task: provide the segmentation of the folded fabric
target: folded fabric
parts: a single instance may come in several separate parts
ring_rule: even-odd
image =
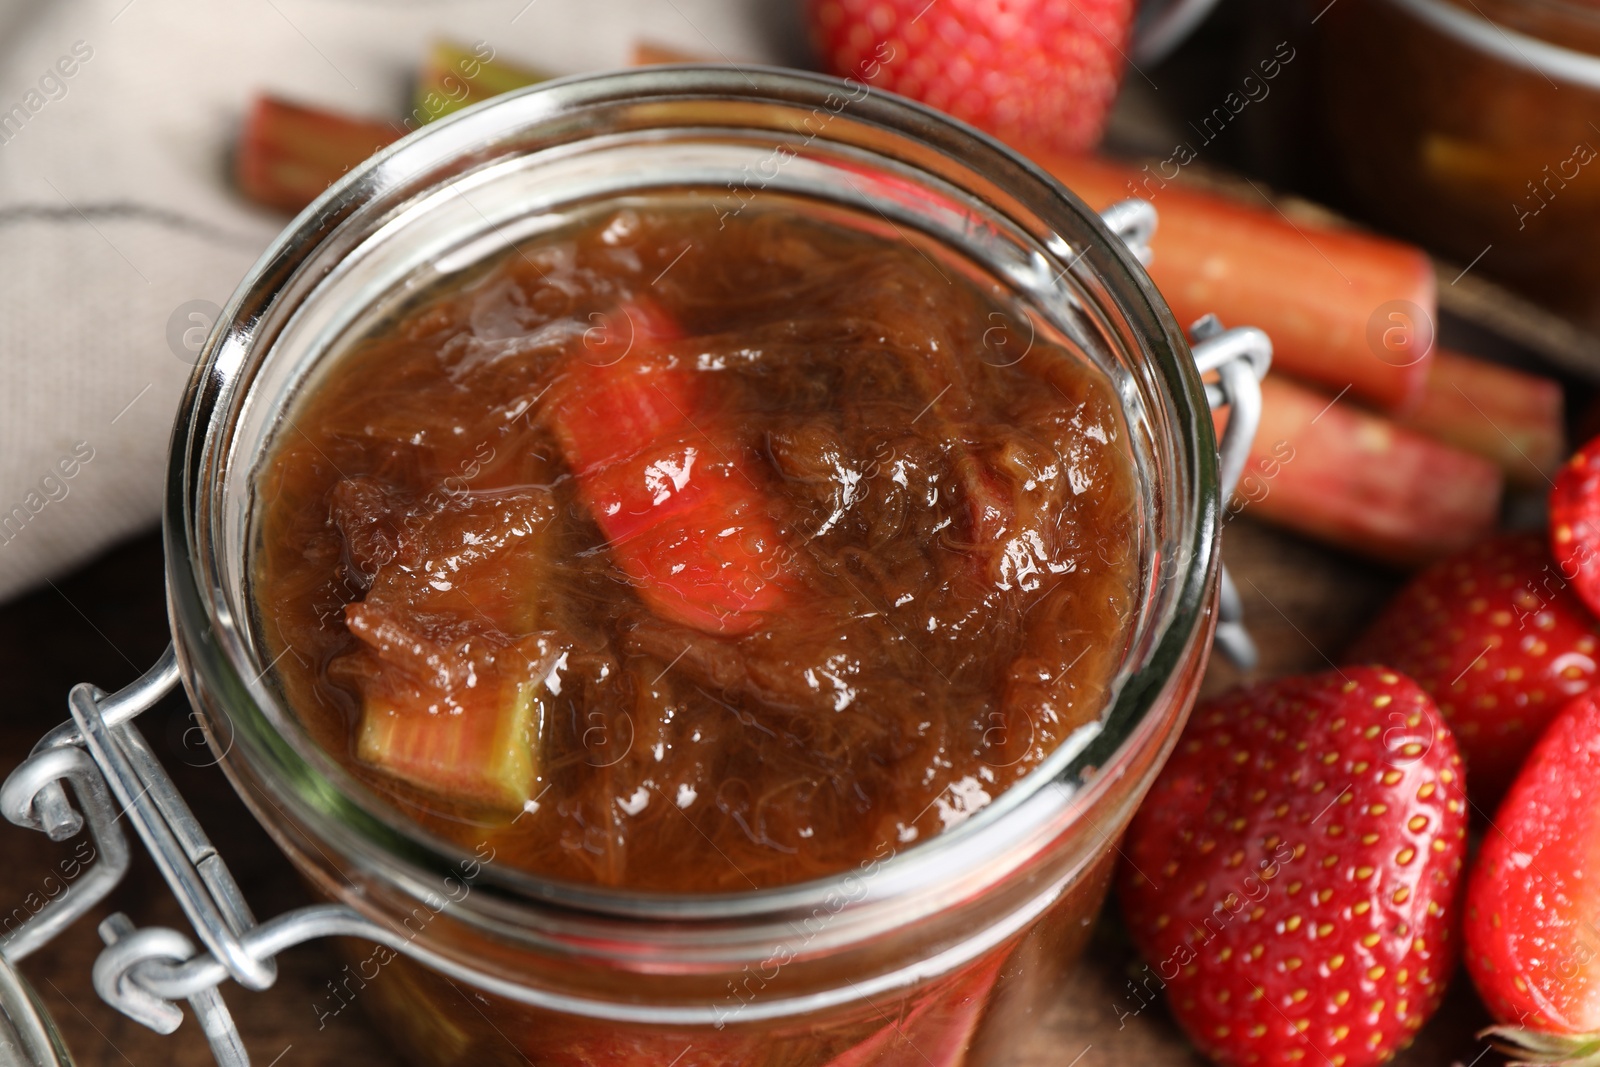
[[[241,114],[259,91],[356,114],[395,118],[407,112],[410,80],[432,41],[482,42],[516,63],[560,74],[621,65],[641,37],[693,52],[769,62],[797,62],[805,55],[794,4],[786,0],[521,0],[390,3],[322,0],[0,0],[0,599],[37,585],[158,519],[173,413],[212,317],[286,219],[242,202],[227,181],[228,156]]]

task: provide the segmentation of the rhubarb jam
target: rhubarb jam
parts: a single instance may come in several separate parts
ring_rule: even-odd
[[[776,197],[721,216],[687,198],[608,205],[427,286],[358,337],[303,391],[260,470],[253,588],[277,684],[319,744],[427,829],[542,877],[640,890],[734,892],[834,874],[910,846],[974,814],[1105,710],[1133,617],[1139,567],[1137,497],[1127,429],[1109,378],[999,284],[875,218],[787,211]]]

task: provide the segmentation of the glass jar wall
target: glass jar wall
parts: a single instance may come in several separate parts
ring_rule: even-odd
[[[405,139],[333,188],[268,252],[226,310],[179,417],[166,519],[174,629],[185,680],[224,756],[222,765],[260,820],[320,892],[397,931],[407,951],[349,945],[354,981],[385,975],[364,998],[418,1062],[769,1064],[1004,1064],[1021,1025],[1037,1013],[1081,944],[1103,896],[1117,839],[1188,714],[1209,647],[1216,585],[1217,450],[1204,392],[1180,331],[1136,261],[1093,213],[1016,155],[935,113],[853,83],[773,71],[684,68],[571,79],[492,101]],[[561,215],[607,199],[696,191],[731,210],[761,194],[871,213],[1016,293],[1040,325],[1087,355],[1116,388],[1138,488],[1140,598],[1105,711],[976,816],[931,839],[873,859],[840,877],[744,894],[639,894],[537,879],[412,824],[315,743],[277,687],[250,600],[257,474],[296,397],[315,386],[343,339],[427,280],[497,252]]]

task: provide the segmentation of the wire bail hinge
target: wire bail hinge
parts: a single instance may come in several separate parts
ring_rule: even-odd
[[[1226,329],[1215,314],[1206,314],[1189,327],[1193,357],[1205,383],[1208,404],[1213,411],[1228,407],[1228,418],[1219,446],[1219,489],[1222,509],[1228,509],[1248,460],[1261,417],[1260,383],[1271,363],[1272,345],[1267,333],[1250,325]],[[1258,651],[1243,623],[1242,601],[1224,563],[1219,578],[1218,622],[1214,639],[1215,646],[1242,671],[1253,670],[1259,659]],[[1158,226],[1158,211],[1149,201],[1133,198],[1114,203],[1101,212],[1101,220],[1125,244],[1142,265],[1148,267],[1152,260],[1151,242]]]
[[[1226,512],[1244,472],[1261,419],[1262,405],[1260,383],[1271,364],[1272,344],[1263,330],[1249,326],[1224,329],[1218,317],[1210,313],[1192,324],[1189,331],[1193,344],[1193,357],[1202,376],[1216,375],[1215,381],[1206,381],[1207,400],[1212,410],[1228,408],[1228,419],[1219,442],[1219,478],[1221,505]],[[1258,663],[1259,653],[1243,622],[1243,602],[1224,562],[1219,578],[1218,620],[1214,644],[1240,671],[1251,671]]]

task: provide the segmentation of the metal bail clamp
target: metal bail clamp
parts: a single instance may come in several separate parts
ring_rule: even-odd
[[[55,1067],[72,1062],[40,1005],[13,966],[99,903],[119,883],[129,864],[128,844],[120,824],[123,815],[132,824],[190,922],[199,947],[187,935],[166,927],[137,928],[125,914],[112,914],[99,925],[105,945],[92,970],[93,986],[101,998],[124,1014],[161,1033],[173,1033],[184,1019],[178,1000],[188,1001],[221,1067],[248,1067],[250,1059],[217,986],[229,978],[250,990],[266,990],[276,980],[275,954],[304,941],[335,935],[363,937],[406,952],[409,941],[342,904],[310,905],[257,924],[227,867],[132,721],[177,686],[180,671],[171,645],[155,665],[128,687],[110,695],[86,683],[74,687],[67,698],[72,718],[48,734],[0,786],[0,810],[13,824],[46,832],[55,841],[66,841],[87,827],[98,855],[82,876],[22,924],[0,935],[0,1061],[10,1046],[28,1067]],[[66,795],[69,784],[77,807]]]
[[[1207,400],[1212,411],[1228,408],[1228,419],[1219,443],[1221,507],[1227,509],[1243,473],[1260,423],[1262,408],[1261,383],[1272,360],[1272,342],[1266,333],[1253,325],[1225,329],[1217,316],[1209,314],[1189,326],[1188,331],[1197,368],[1203,377],[1215,375],[1215,380],[1206,380]],[[1244,625],[1242,600],[1224,562],[1220,572],[1218,619],[1214,644],[1239,670],[1250,671],[1258,663],[1258,650]],[[1151,261],[1150,242],[1158,223],[1157,211],[1149,201],[1131,199],[1112,204],[1102,214],[1102,219],[1146,267]]]

